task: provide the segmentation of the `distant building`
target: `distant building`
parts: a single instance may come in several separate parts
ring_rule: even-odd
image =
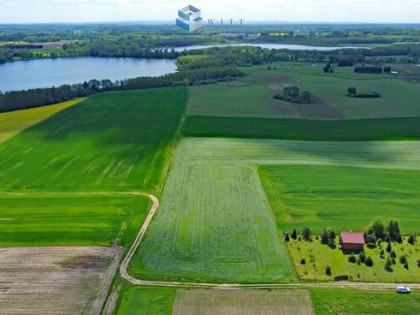
[[[351,232],[342,232],[340,235],[340,241],[341,249],[344,250],[360,251],[363,250],[365,244],[364,235],[363,233]]]

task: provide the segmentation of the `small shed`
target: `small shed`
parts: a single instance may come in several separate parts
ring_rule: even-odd
[[[365,244],[364,235],[363,233],[353,232],[342,232],[340,235],[340,241],[341,249],[344,250],[360,251],[363,250]]]

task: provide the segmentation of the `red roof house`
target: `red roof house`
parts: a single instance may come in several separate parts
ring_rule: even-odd
[[[340,239],[341,249],[344,250],[349,250],[358,251],[363,250],[365,242],[363,233],[351,232],[342,232],[340,235]]]

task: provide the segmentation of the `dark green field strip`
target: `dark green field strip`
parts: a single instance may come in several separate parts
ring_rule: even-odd
[[[96,245],[111,246],[117,238],[120,244],[124,246],[131,243],[148,212],[151,203],[149,198],[140,196],[114,196],[94,195],[86,196],[46,195],[32,196],[0,196],[0,246],[41,246],[64,245]]]
[[[106,93],[94,96],[79,104],[67,109],[14,137],[0,146],[0,190],[64,191],[154,190],[162,184],[162,174],[171,152],[170,148],[186,105],[187,88],[163,88],[147,90]]]
[[[420,139],[420,118],[365,119],[355,120],[324,121],[318,120],[288,119],[250,118],[211,117],[206,116],[189,116],[184,126],[183,132],[186,136],[203,137],[228,137],[251,138],[264,138],[298,140],[329,141],[355,141],[378,140]]]

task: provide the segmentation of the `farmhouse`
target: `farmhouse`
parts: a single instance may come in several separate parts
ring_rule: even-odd
[[[344,250],[351,250],[358,251],[363,250],[365,242],[363,233],[349,232],[342,232],[340,235],[340,241],[341,249]]]

